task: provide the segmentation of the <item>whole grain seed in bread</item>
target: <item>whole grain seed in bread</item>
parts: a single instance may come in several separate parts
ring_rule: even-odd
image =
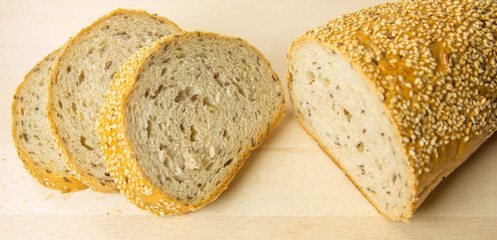
[[[104,100],[106,92],[115,74],[126,60],[139,49],[163,37],[180,32],[180,28],[166,18],[155,16],[142,11],[119,9],[101,18],[69,40],[62,49],[54,66],[48,88],[48,115],[56,142],[69,166],[77,172],[77,177],[84,182],[94,190],[104,192],[110,192],[117,191],[117,185],[113,182],[113,178],[107,170],[104,162],[96,130],[98,115]]]
[[[281,82],[269,63],[260,52],[242,39],[204,32],[185,32],[180,35],[169,37],[141,50],[122,67],[110,89],[100,115],[98,130],[106,162],[122,193],[137,206],[158,215],[180,214],[197,209],[216,199],[227,186],[252,150],[258,146],[282,118],[284,113],[284,97]]]
[[[467,1],[421,0],[417,1],[402,1],[383,4],[339,17],[325,25],[308,32],[293,43],[288,55],[287,74],[291,99],[296,115],[302,127],[318,142],[321,147],[384,217],[396,220],[408,220],[431,191],[497,130],[497,22],[497,2],[483,0]]]
[[[49,124],[46,111],[46,104],[47,96],[46,89],[50,75],[50,71],[60,50],[56,50],[48,55],[40,62],[25,76],[24,80],[17,88],[12,106],[12,132],[13,138],[19,157],[22,161],[24,166],[33,177],[44,186],[50,188],[60,191],[64,193],[86,189],[88,187],[74,177],[70,169],[64,161],[51,135]]]

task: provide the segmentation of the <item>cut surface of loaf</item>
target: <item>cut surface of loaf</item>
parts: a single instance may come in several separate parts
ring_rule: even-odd
[[[497,16],[497,5],[495,1],[454,2],[433,0],[435,1],[402,1],[380,5],[340,17],[321,27],[309,32],[293,43],[288,56],[287,74],[291,101],[300,124],[318,143],[381,214],[387,218],[397,220],[408,220],[434,187],[473,153],[497,128],[497,49],[495,41],[497,34],[497,26],[493,21]]]
[[[259,51],[242,39],[203,32],[186,33],[170,37],[142,50],[124,65],[111,87],[100,116],[99,131],[107,164],[122,193],[141,208],[158,215],[179,214],[197,209],[214,200],[227,186],[252,150],[257,147],[283,117],[284,111],[284,101],[282,85],[270,64]]]
[[[24,80],[19,86],[14,96],[14,101],[12,107],[12,133],[15,145],[19,156],[28,172],[39,182],[46,187],[58,190],[64,193],[86,189],[88,187],[74,177],[70,169],[64,161],[51,135],[50,128],[46,112],[46,104],[47,96],[46,89],[50,75],[50,71],[60,50],[56,50],[48,55],[40,62],[25,76]]]
[[[94,190],[104,192],[110,192],[117,191],[117,187],[105,166],[96,131],[98,116],[108,88],[119,68],[127,59],[139,49],[161,38],[182,31],[175,24],[164,18],[141,11],[119,9],[101,18],[88,27],[82,30],[64,46],[55,64],[48,89],[48,115],[56,141],[70,167],[77,171],[77,177],[86,183]]]

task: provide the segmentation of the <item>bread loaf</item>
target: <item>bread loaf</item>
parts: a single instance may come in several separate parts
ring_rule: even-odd
[[[384,217],[396,220],[408,220],[431,191],[497,130],[497,5],[496,1],[455,1],[433,0],[411,1],[406,0],[379,5],[339,17],[325,25],[306,33],[294,42],[288,54],[287,71],[291,101],[297,118],[301,125]]]
[[[75,178],[67,165],[62,158],[60,153],[52,138],[46,112],[46,103],[47,97],[46,90],[51,69],[60,50],[56,50],[48,55],[40,62],[25,76],[24,80],[17,88],[12,106],[12,132],[13,138],[19,157],[22,161],[24,166],[33,177],[44,186],[60,191],[64,193],[86,189],[87,186]]]
[[[110,192],[117,191],[117,187],[105,166],[96,130],[98,115],[104,100],[106,92],[115,74],[126,60],[139,49],[161,38],[182,31],[176,25],[165,18],[152,15],[142,11],[119,9],[99,19],[88,27],[82,30],[63,47],[53,68],[48,89],[48,117],[57,144],[60,148],[64,158],[72,169],[77,170],[77,177],[84,182],[94,190],[104,192]]]
[[[107,165],[122,193],[139,207],[157,215],[180,214],[197,209],[216,199],[227,186],[252,150],[258,146],[282,118],[284,113],[284,101],[282,85],[270,64],[259,51],[242,39],[209,33],[195,32],[185,32],[180,35],[169,37],[141,50],[122,67],[110,89],[100,115],[98,130]]]

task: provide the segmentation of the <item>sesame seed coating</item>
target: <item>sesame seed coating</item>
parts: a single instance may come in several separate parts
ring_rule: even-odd
[[[391,117],[396,123],[402,144],[419,181],[423,181],[425,174],[434,174],[439,159],[447,157],[447,153],[453,151],[459,154],[475,137],[488,138],[497,128],[497,32],[497,1],[464,1],[422,0],[424,1],[402,1],[383,4],[339,17],[325,25],[308,32],[305,37],[315,39],[331,46],[347,58],[370,79],[378,91],[379,97],[390,110]]]

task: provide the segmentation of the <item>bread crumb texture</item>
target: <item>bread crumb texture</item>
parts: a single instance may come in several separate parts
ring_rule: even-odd
[[[177,215],[198,209],[217,198],[226,188],[251,151],[257,147],[283,117],[284,102],[281,83],[268,62],[258,51],[243,40],[211,33],[183,32],[182,34],[168,37],[142,49],[132,57],[121,68],[110,88],[100,115],[98,130],[102,147],[107,165],[121,192],[133,203],[139,207],[157,215]],[[246,77],[254,77],[254,84],[266,83],[270,90],[260,89],[252,94],[248,91],[245,98],[242,80],[234,76],[229,79],[215,69],[221,59],[228,58],[237,54],[251,58],[255,65],[239,65],[234,61],[223,66],[239,72],[243,71],[242,67],[250,66],[256,74]],[[209,138],[216,135],[227,137],[227,133],[216,126],[220,123],[233,126],[239,120],[239,129],[254,129],[257,135],[240,141],[240,148],[229,145],[218,145]],[[245,110],[230,108],[235,104],[221,104],[217,102],[230,100],[253,104],[271,103],[259,108],[261,112],[242,116],[237,114]],[[227,42],[234,46],[225,52],[218,51],[225,48]],[[238,119],[250,118],[255,120],[251,122],[242,122]],[[273,95],[263,95],[258,92],[270,91]],[[233,157],[219,158],[227,152]],[[253,136],[244,132],[237,137]],[[208,92],[209,89],[217,89],[220,93]],[[156,107],[163,109],[165,113],[157,112]],[[223,114],[234,112],[238,113],[233,116]],[[224,95],[233,97],[224,99]],[[219,159],[213,162],[208,159]],[[209,121],[217,119],[217,123]],[[192,118],[193,114],[199,118]],[[240,91],[239,95],[233,92]]]

